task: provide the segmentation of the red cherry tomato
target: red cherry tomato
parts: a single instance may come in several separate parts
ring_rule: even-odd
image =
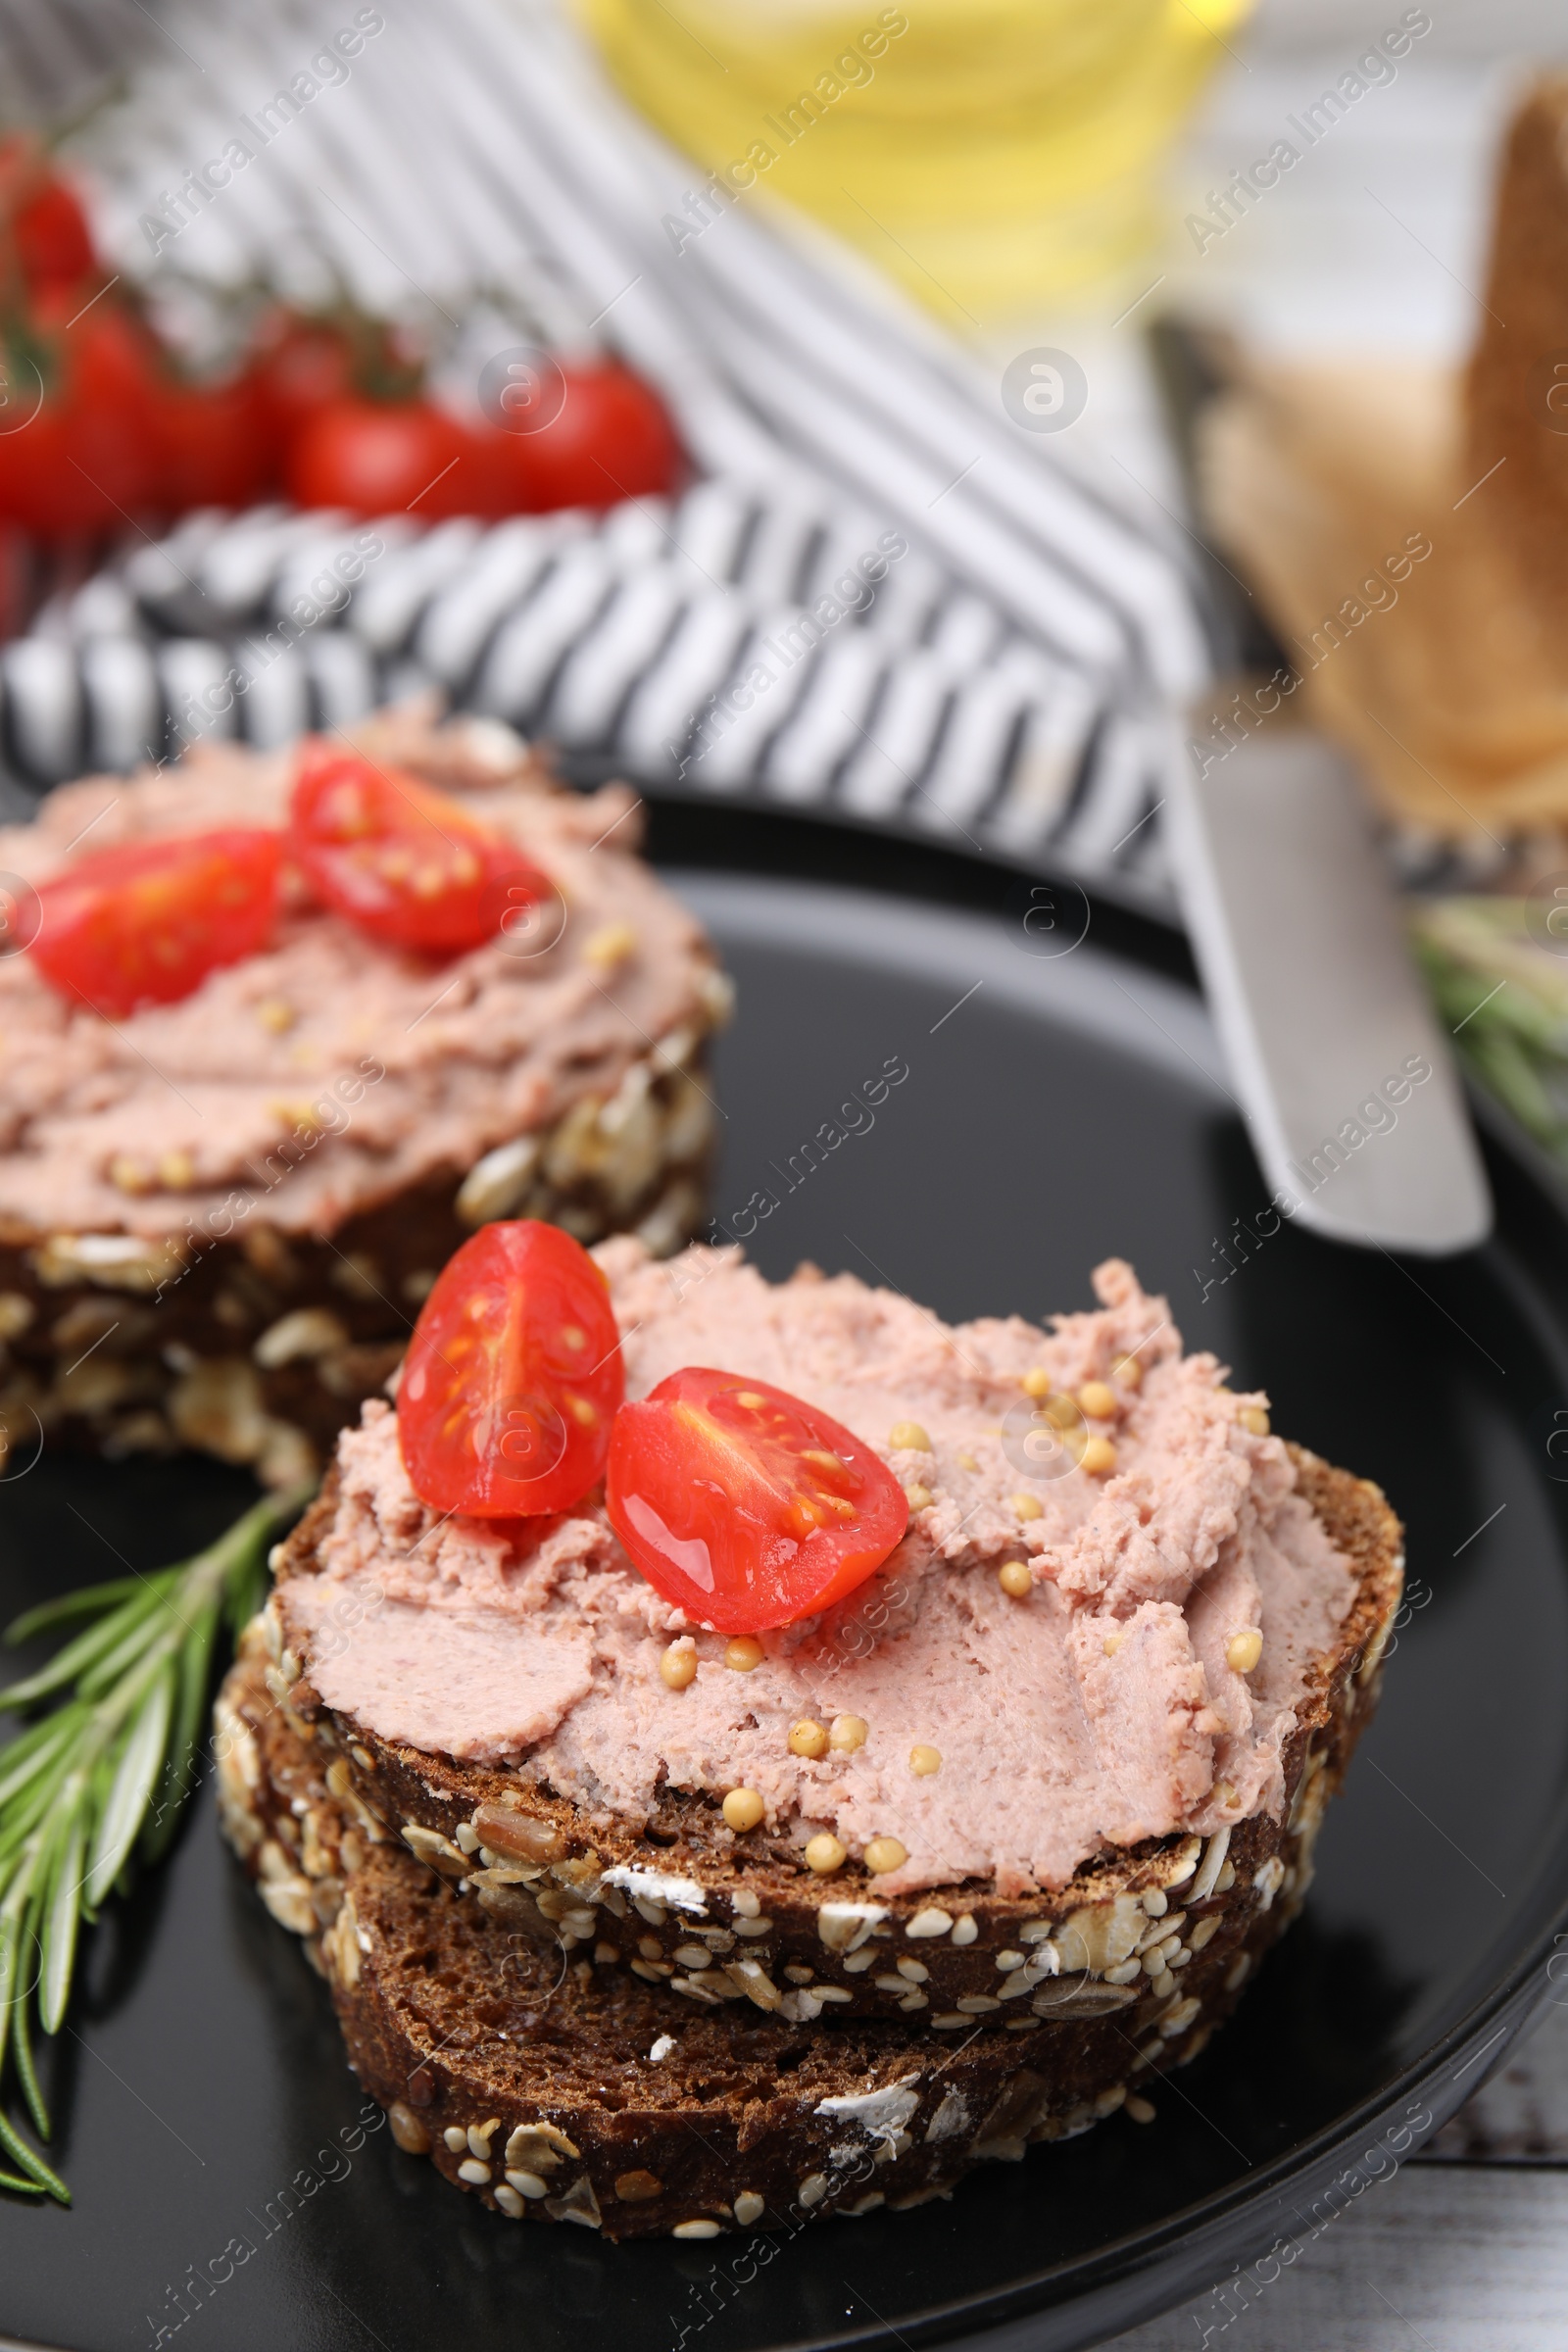
[[[479,946],[519,915],[555,897],[551,880],[510,842],[483,828],[459,802],[402,771],[378,767],[360,755],[318,744],[304,749],[293,796],[291,849],[318,900],[391,945],[439,956]]]
[[[286,437],[325,406],[348,395],[353,389],[354,358],[349,336],[326,321],[288,319],[278,325],[251,367],[251,378],[274,436]]]
[[[28,952],[52,986],[109,1018],[122,1018],[142,1003],[172,1003],[192,993],[210,972],[261,951],[270,938],[275,915],[282,838],[276,831],[235,828],[128,844],[90,856],[39,886],[38,927]]]
[[[607,1505],[612,1526],[633,1561],[655,1588],[694,1618],[727,1634],[754,1633],[820,1612],[858,1587],[896,1548],[907,1525],[907,1496],[879,1458],[845,1427],[816,1408],[763,1382],[705,1368],[684,1368],[661,1382],[643,1401],[626,1405],[616,1419],[608,1465]]]
[[[559,1228],[534,1219],[487,1224],[450,1259],[423,1304],[406,1359],[398,1399],[401,1455],[415,1490],[433,1508],[483,1517],[528,1516],[568,1510],[600,1480],[624,1383],[619,1337],[604,1278],[581,1246]]]
[[[68,183],[51,176],[18,213],[13,227],[23,278],[30,290],[58,284],[74,286],[99,267],[82,204]]]
[[[254,383],[245,376],[211,385],[164,384],[154,403],[153,416],[160,453],[159,503],[172,514],[207,506],[238,510],[256,503],[263,494],[270,472],[270,453],[263,411]]]
[[[294,435],[285,460],[286,486],[295,504],[307,508],[340,508],[370,518],[409,511],[419,520],[436,520],[463,514],[485,514],[496,510],[495,460],[489,436],[472,433],[462,421],[430,403],[416,400],[383,402],[350,396],[330,403],[306,420]]]
[[[681,469],[681,452],[671,423],[656,393],[644,380],[616,363],[586,368],[564,367],[565,399],[551,422],[530,433],[498,433],[501,458],[509,466],[515,503],[532,512],[570,507],[606,508],[629,496],[666,493],[674,486]]]
[[[157,377],[156,354],[139,321],[105,298],[73,326],[67,326],[69,296],[57,289],[37,299],[31,323],[37,332],[24,343],[15,339],[5,357],[5,405],[0,410],[0,514],[48,538],[119,528],[156,501],[159,447],[154,412]],[[15,415],[23,420],[4,430]]]
[[[16,259],[24,284],[31,294],[51,287],[74,287],[100,268],[83,207],[73,187],[50,169],[47,152],[33,135],[19,132],[0,141],[0,207],[6,216]]]

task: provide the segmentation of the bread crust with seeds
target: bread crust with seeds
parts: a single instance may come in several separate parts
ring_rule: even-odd
[[[711,1801],[672,1793],[646,1835],[599,1820],[514,1775],[391,1743],[320,1706],[304,1663],[282,1650],[275,1611],[267,1617],[271,1690],[296,1723],[327,1743],[364,1812],[450,1881],[468,1889],[508,1932],[663,1986],[695,2009],[744,2002],[794,2025],[891,2016],[956,2032],[973,2017],[1117,2015],[1136,2039],[1158,2032],[1187,1999],[1208,2000],[1259,1916],[1293,1916],[1304,1893],[1318,1822],[1380,1693],[1383,1650],[1402,1590],[1402,1531],[1380,1489],[1293,1446],[1298,1489],[1355,1572],[1356,1591],[1333,1649],[1317,1660],[1283,1753],[1285,1800],[1279,1819],[1258,1813],[1209,1840],[1179,1835],[1092,1859],[1056,1893],[1004,1899],[982,1881],[887,1896],[856,1862],[824,1881],[781,1843],[739,1861]],[[278,1554],[278,1578],[309,1572],[318,1533],[332,1523],[336,1475]],[[1175,1936],[1171,1969],[1151,1970],[1153,1948]]]
[[[390,1835],[361,1797],[330,1722],[301,1718],[279,1685],[257,1620],[219,1697],[218,1745],[223,1826],[276,1920],[299,1935],[331,1987],[352,2068],[389,2114],[396,2142],[511,2220],[579,2223],[612,2237],[705,2237],[921,2204],[987,2160],[1021,2160],[1030,2143],[1071,2136],[1143,2096],[1165,2071],[1195,2059],[1298,1904],[1323,1805],[1369,1707],[1344,1704],[1349,1683],[1327,1683],[1312,1720],[1321,1742],[1260,1889],[1247,1875],[1252,1849],[1241,1834],[1231,1841],[1245,1863],[1227,1893],[1201,1906],[1219,1924],[1155,2017],[1142,2002],[961,2018],[961,2033],[872,2017],[808,2025],[747,2006],[698,2007],[654,1983],[543,1948]]]

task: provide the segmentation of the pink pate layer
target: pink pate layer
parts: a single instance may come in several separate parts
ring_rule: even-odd
[[[567,906],[566,927],[546,954],[522,957],[496,943],[440,962],[388,950],[340,918],[313,909],[285,917],[270,951],[215,973],[185,1001],[110,1022],[60,998],[24,953],[0,961],[0,1228],[165,1234],[202,1228],[232,1195],[265,1200],[266,1220],[295,1232],[321,1233],[446,1167],[464,1171],[493,1146],[555,1122],[583,1095],[612,1093],[630,1064],[686,1022],[710,1027],[701,988],[713,957],[701,929],[636,856],[640,827],[633,795],[616,784],[585,797],[557,786],[509,730],[466,721],[439,728],[407,710],[368,721],[353,737],[383,763],[407,765],[455,795],[548,872]],[[31,825],[0,829],[0,871],[36,884],[94,852],[149,837],[285,821],[293,757],[208,741],[166,771],[82,781],[52,793]],[[619,924],[636,932],[635,951],[612,968],[582,954],[586,942]],[[320,1104],[313,1144],[288,1172],[277,1150]],[[110,1173],[123,1161],[146,1171],[147,1190],[127,1191]],[[175,1190],[158,1172],[169,1159],[189,1164]]]
[[[1354,1577],[1302,1498],[1284,1444],[1249,1434],[1212,1355],[1184,1356],[1164,1300],[1146,1297],[1126,1264],[1109,1260],[1094,1276],[1101,1310],[1057,1317],[1050,1336],[1015,1317],[948,1327],[901,1296],[808,1268],[772,1287],[735,1253],[697,1248],[662,1266],[626,1238],[594,1252],[610,1280],[633,1397],[684,1363],[707,1364],[773,1382],[824,1407],[931,1497],[883,1570],[832,1614],[762,1637],[763,1664],[745,1675],[723,1665],[724,1639],[689,1625],[628,1563],[596,1497],[570,1517],[495,1526],[432,1513],[408,1486],[391,1408],[375,1400],[340,1442],[341,1502],[318,1549],[318,1570],[281,1588],[287,1626],[325,1700],[389,1740],[515,1768],[602,1817],[643,1822],[661,1788],[760,1791],[771,1822],[802,1841],[827,1828],[856,1854],[875,1836],[902,1839],[908,1863],[878,1883],[893,1891],[986,1876],[1004,1895],[1061,1884],[1096,1852],[1180,1830],[1206,1833],[1283,1802],[1281,1752],[1311,1660],[1330,1646],[1353,1597]],[[1025,1479],[1003,1450],[1000,1423],[1033,1366],[1072,1390],[1135,1348],[1147,1374],[1118,1428],[1113,1475]],[[809,1762],[787,1749],[791,1724],[861,1715],[870,1733],[859,1751]],[[701,1665],[690,1687],[672,1692],[658,1674],[663,1648],[691,1631]],[[1263,1633],[1261,1663],[1245,1678],[1226,1665],[1226,1642],[1250,1627]],[[1002,1592],[997,1565],[1026,1556],[1038,1582],[1022,1603]],[[933,1452],[890,1451],[888,1432],[905,1420],[921,1424]],[[917,1779],[907,1760],[917,1742],[940,1751],[940,1771]],[[1009,1498],[1033,1493],[1042,1515],[1021,1522]]]

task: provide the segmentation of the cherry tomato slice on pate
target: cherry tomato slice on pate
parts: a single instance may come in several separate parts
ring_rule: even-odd
[[[879,1457],[828,1414],[768,1384],[710,1369],[687,1367],[662,1380],[644,1400],[622,1407],[611,1441],[606,1501],[612,1524],[632,1560],[657,1590],[694,1618],[726,1634],[757,1633],[822,1611],[858,1586],[889,1556],[906,1531],[906,1495]]]
[[[603,1475],[612,1423],[625,1390],[619,1336],[604,1278],[581,1246],[559,1228],[534,1219],[490,1223],[461,1247],[440,1275],[418,1317],[398,1394],[399,1437],[404,1465],[416,1494],[434,1508],[481,1517],[528,1516],[568,1510]]]
[[[454,954],[479,946],[515,918],[554,896],[554,885],[514,845],[484,828],[458,801],[403,771],[377,766],[362,756],[321,745],[304,749],[293,795],[291,849],[319,901],[390,945],[429,954]]]
[[[282,836],[273,830],[233,828],[126,844],[88,856],[38,887],[38,924],[28,952],[53,988],[110,1018],[122,1018],[143,1003],[171,1004],[191,994],[212,971],[259,952],[269,944],[275,919]]]

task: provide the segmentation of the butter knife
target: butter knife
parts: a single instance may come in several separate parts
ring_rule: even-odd
[[[1190,939],[1246,1123],[1278,1208],[1307,1228],[1340,1242],[1436,1256],[1480,1245],[1493,1227],[1491,1193],[1449,1047],[1406,946],[1396,904],[1350,763],[1322,736],[1300,721],[1276,688],[1277,706],[1247,728],[1196,735],[1181,751],[1167,809],[1173,866]],[[1240,707],[1255,713],[1268,691],[1244,696]]]

